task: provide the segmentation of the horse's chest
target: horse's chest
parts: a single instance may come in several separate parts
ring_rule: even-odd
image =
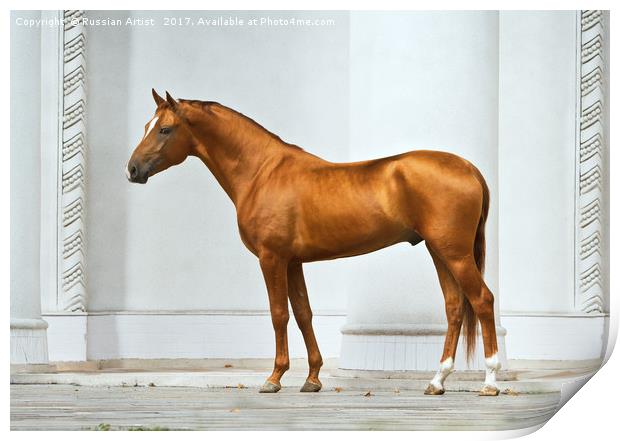
[[[237,218],[239,231],[241,239],[246,247],[253,253],[259,255],[262,248],[269,248],[273,250],[289,248],[295,236],[295,223],[292,218],[281,212],[268,212],[262,211],[260,212],[239,213]]]

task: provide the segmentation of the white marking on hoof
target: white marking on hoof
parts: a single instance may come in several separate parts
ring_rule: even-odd
[[[492,389],[496,389],[499,390],[496,381],[496,373],[500,370],[501,366],[496,353],[491,356],[492,357],[485,358],[486,370],[486,374],[484,384],[484,388],[487,388],[487,386]]]
[[[454,369],[454,362],[451,356],[441,363],[439,369],[430,383],[435,389],[443,391],[445,386],[443,385],[445,380],[448,376]]]
[[[424,392],[425,395],[443,395],[445,391],[443,388],[437,388],[434,384],[430,383]]]
[[[486,384],[485,384],[479,393],[479,396],[498,396],[499,394],[499,389],[490,385]]]

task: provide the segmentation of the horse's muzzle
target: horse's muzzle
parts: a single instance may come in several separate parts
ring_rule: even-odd
[[[149,174],[148,176],[149,169],[143,169],[142,171],[136,163],[128,163],[126,169],[125,173],[127,177],[130,182],[135,183],[145,184],[148,180]]]

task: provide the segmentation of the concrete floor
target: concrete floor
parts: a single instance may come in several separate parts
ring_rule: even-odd
[[[559,391],[534,394],[502,394],[497,397],[480,397],[474,392],[448,392],[442,396],[424,396],[421,390],[379,390],[327,388],[319,393],[303,394],[293,387],[285,387],[277,394],[259,394],[256,388],[242,387],[217,388],[140,386],[82,386],[62,384],[12,384],[11,389],[11,430],[133,430],[158,429],[181,430],[457,430],[498,430],[519,429],[540,425],[553,416],[560,398]]]
[[[115,360],[43,365],[11,366],[11,429],[16,430],[94,430],[100,428],[115,430],[145,429],[236,430],[500,430],[521,429],[541,425],[555,413],[564,385],[592,375],[593,366],[570,366],[566,363],[529,367],[519,366],[500,371],[497,384],[502,392],[498,397],[480,397],[476,394],[482,384],[484,373],[475,371],[456,371],[448,379],[444,396],[424,396],[423,391],[434,372],[360,372],[337,369],[337,363],[327,362],[321,372],[323,390],[315,395],[297,392],[308,374],[304,360],[292,360],[291,370],[282,378],[283,389],[277,394],[259,394],[258,389],[270,372],[272,360],[176,360]]]

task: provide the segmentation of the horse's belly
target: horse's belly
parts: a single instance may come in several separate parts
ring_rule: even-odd
[[[303,261],[324,260],[353,256],[372,252],[400,242],[408,241],[414,243],[419,242],[419,236],[412,230],[403,226],[392,220],[384,218],[352,217],[345,218],[326,219],[322,222],[311,223],[301,230],[295,240],[294,249],[298,258]]]

